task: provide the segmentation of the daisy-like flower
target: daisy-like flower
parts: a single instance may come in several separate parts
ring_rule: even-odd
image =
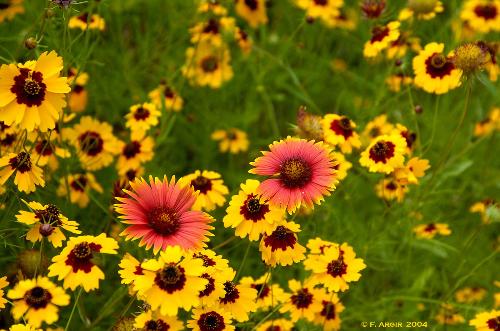
[[[79,70],[75,68],[70,68],[68,74],[68,83],[72,88],[71,92],[69,96],[68,105],[69,109],[73,112],[81,112],[85,110],[87,105],[88,97],[88,93],[85,87],[87,83],[89,78],[88,74]]]
[[[412,37],[408,32],[402,32],[397,40],[391,43],[389,47],[386,52],[386,57],[391,60],[396,59],[402,59],[406,54],[409,48],[415,52],[419,52],[421,50],[420,39],[416,37]]]
[[[430,168],[429,161],[425,159],[419,159],[418,157],[414,157],[408,161],[405,167],[395,169],[394,173],[394,177],[398,183],[402,185],[413,184],[419,184],[419,179],[425,175],[425,171]]]
[[[167,111],[171,111],[178,112],[182,110],[184,101],[180,95],[172,87],[168,85],[163,81],[157,88],[151,91],[148,95],[151,100],[158,109],[162,109],[164,107]]]
[[[8,0],[0,6],[0,23],[12,20],[16,15],[24,13],[25,11],[23,3],[24,0]]]
[[[130,107],[129,113],[125,115],[126,121],[127,119],[125,126],[133,131],[140,131],[138,130],[146,131],[150,128],[156,126],[159,122],[158,118],[160,117],[161,113],[153,103],[144,103],[142,104],[137,104]]]
[[[249,314],[256,311],[257,307],[256,301],[257,297],[257,290],[248,284],[235,284],[232,279],[234,279],[235,273],[233,270],[231,280],[224,281],[224,294],[220,297],[219,302],[220,307],[229,312],[236,321],[241,322],[249,321]]]
[[[474,136],[479,137],[488,135],[496,131],[500,131],[500,108],[496,107],[491,110],[486,118],[475,125],[474,132]]]
[[[141,266],[141,262],[139,261],[129,253],[126,253],[122,259],[119,264],[120,269],[119,274],[122,280],[121,281],[122,284],[132,285],[131,287],[133,288],[133,283],[137,276],[143,275],[143,270]]]
[[[334,114],[328,114],[323,117],[322,123],[324,138],[325,142],[333,146],[339,146],[343,153],[351,153],[353,148],[358,148],[361,146],[361,142],[357,133],[355,132],[356,124],[351,120],[345,116]]]
[[[58,312],[60,306],[67,306],[70,302],[70,298],[62,288],[58,287],[46,277],[39,277],[35,279],[20,280],[16,286],[7,293],[7,297],[13,301],[12,316],[17,320],[24,318],[31,325],[37,328],[41,326],[43,322],[51,324],[57,321],[59,317]]]
[[[329,241],[322,240],[321,238],[317,237],[309,240],[306,246],[310,251],[311,254],[323,254],[325,249],[333,246],[337,246],[338,245],[334,243]]]
[[[67,238],[61,230],[62,229],[75,234],[79,234],[82,232],[78,228],[78,223],[74,221],[70,221],[66,216],[62,215],[57,206],[51,204],[43,205],[34,201],[27,203],[25,202],[30,209],[30,211],[21,211],[15,216],[18,222],[32,226],[26,236],[26,239],[34,243],[41,241],[45,238],[55,247],[61,247],[63,241]]]
[[[266,274],[257,279],[253,279],[252,277],[244,277],[240,280],[240,284],[247,285],[257,290],[257,299],[256,301],[258,310],[259,309],[267,310],[266,309],[275,307],[286,300],[287,296],[282,288],[277,284],[272,282],[270,274]]]
[[[307,279],[303,284],[294,279],[288,280],[288,286],[291,291],[288,300],[286,300],[280,310],[283,313],[289,312],[291,317],[291,321],[295,322],[301,319],[305,319],[311,322],[315,321],[316,314],[320,313],[323,308],[322,299],[324,296],[324,290],[316,288]]]
[[[37,165],[42,167],[48,165],[52,170],[56,170],[59,165],[59,158],[67,158],[71,155],[69,151],[56,145],[53,141],[56,141],[54,135],[51,135],[50,139],[42,138],[34,142],[34,147],[32,150],[32,159],[35,160]]]
[[[168,246],[165,250],[160,253],[158,259],[151,259],[146,261],[141,264],[143,274],[137,276],[134,282],[134,288],[145,300],[151,307],[152,310],[158,310],[160,314],[170,316],[176,316],[179,308],[190,309],[199,305],[198,293],[204,289],[207,283],[206,279],[200,277],[204,271],[202,260],[192,258],[189,254],[185,254],[180,246]]]
[[[459,314],[456,308],[449,304],[442,304],[437,315],[435,316],[435,320],[439,323],[437,324],[446,325],[454,325],[461,324],[465,322],[465,320],[463,316]]]
[[[335,171],[336,169],[336,174],[339,181],[343,180],[347,175],[348,170],[352,167],[352,163],[346,160],[345,156],[341,153],[337,152],[332,152],[333,158],[336,162],[335,161],[336,165],[334,167]]]
[[[483,312],[476,314],[474,319],[469,322],[469,325],[475,327],[475,331],[496,331],[500,330],[500,310],[493,310],[488,312]]]
[[[377,196],[385,200],[395,200],[398,202],[402,202],[406,193],[409,191],[408,187],[400,182],[391,177],[392,178],[385,178],[378,182],[375,188]]]
[[[418,225],[414,227],[413,231],[417,237],[417,238],[424,239],[431,239],[438,235],[444,236],[448,236],[452,233],[447,223],[430,223],[428,224],[424,224]]]
[[[317,326],[322,326],[325,331],[335,331],[340,330],[341,322],[340,317],[340,313],[344,310],[344,306],[340,301],[336,293],[324,293],[323,297],[321,301],[322,306],[322,310],[316,314],[314,322]]]
[[[244,55],[248,55],[251,51],[253,47],[253,42],[252,40],[244,30],[240,28],[236,28],[235,31],[234,37],[239,47],[243,53]]]
[[[105,21],[100,15],[96,14],[89,15],[89,13],[83,13],[79,15],[71,17],[68,23],[68,28],[75,28],[80,29],[84,31],[88,29],[91,30],[98,30],[103,31],[106,26]]]
[[[475,203],[470,207],[469,211],[473,213],[478,213],[482,216],[481,217],[483,223],[487,224],[491,222],[492,216],[498,214],[498,212],[500,212],[498,204],[495,199],[489,199],[489,198]]]
[[[200,0],[199,3],[197,10],[200,13],[207,13],[212,14],[218,16],[226,16],[227,14],[227,9],[217,1],[209,0]]]
[[[154,141],[152,137],[145,135],[145,131],[132,131],[131,134],[130,141],[126,143],[120,142],[120,151],[116,166],[119,175],[125,175],[129,169],[137,169],[143,164],[153,159],[154,154],[153,150],[154,146]]]
[[[403,167],[404,161],[404,155],[406,147],[406,141],[399,135],[382,135],[375,138],[367,148],[366,150],[361,153],[360,164],[363,166],[368,168],[370,172],[380,172],[388,174],[394,171],[395,168]]]
[[[324,249],[324,254],[309,254],[307,258],[304,262],[305,269],[312,271],[311,281],[316,284],[322,284],[327,290],[335,292],[348,290],[350,282],[355,282],[359,280],[361,276],[360,271],[367,268],[362,259],[356,257],[355,253],[351,246],[344,243],[340,245],[337,244]]]
[[[35,328],[34,326],[27,324],[15,324],[11,326],[10,325],[9,331],[44,331],[41,329]],[[2,329],[1,331],[6,331]]]
[[[420,51],[418,55],[413,58],[413,68],[415,75],[414,84],[429,93],[443,94],[459,86],[462,75],[462,71],[456,68],[450,55],[446,56],[443,53],[445,44],[431,43],[426,45],[422,51]]]
[[[443,12],[444,8],[442,2],[437,0],[424,0],[426,1],[418,0],[409,0],[407,5],[400,13],[398,19],[401,21],[407,20],[415,17],[420,20],[429,20],[435,17],[439,13]]]
[[[57,195],[63,197],[68,195],[68,188],[69,190],[69,195],[71,203],[76,204],[81,208],[85,208],[89,202],[89,197],[88,193],[91,189],[99,193],[103,192],[102,188],[96,180],[95,176],[91,173],[87,172],[87,173],[73,174],[67,175],[67,182],[65,177],[62,177],[60,180],[59,186],[57,190]]]
[[[456,291],[455,296],[455,298],[458,303],[476,303],[482,301],[488,293],[486,289],[478,287],[467,287]]]
[[[89,170],[98,170],[109,165],[113,160],[114,155],[118,154],[120,150],[120,142],[113,134],[113,130],[111,125],[105,122],[98,121],[89,116],[85,116],[80,119],[80,123],[75,125],[71,128],[63,130],[63,137],[71,142],[77,148],[77,154],[84,169]]]
[[[321,141],[323,138],[322,117],[311,113],[307,112],[305,107],[301,106],[298,110],[297,115],[297,126],[295,129],[296,135],[304,139]]]
[[[4,292],[3,288],[4,288],[9,285],[9,283],[6,276],[0,278],[0,310],[4,308],[5,308],[5,303],[6,305],[7,301],[4,297]]]
[[[315,19],[320,19],[323,23],[328,24],[336,17],[340,14],[340,9],[343,4],[343,0],[295,0],[296,5],[300,8],[306,11],[306,16]]]
[[[290,331],[294,330],[294,326],[296,325],[289,320],[282,318],[279,319],[276,319],[267,321],[261,324],[256,330],[257,331]]]
[[[270,233],[275,229],[275,224],[283,220],[285,215],[284,210],[274,205],[271,205],[256,192],[261,182],[249,178],[246,182],[241,184],[241,189],[238,194],[233,196],[226,211],[226,215],[223,220],[225,227],[230,227],[235,228],[235,235],[239,237],[244,238],[248,235],[249,240],[254,241],[258,240],[260,236],[266,233]]]
[[[217,130],[212,133],[211,138],[212,140],[219,141],[219,149],[221,153],[226,153],[237,154],[248,150],[249,143],[246,132],[235,128],[233,128],[226,130]]]
[[[204,171],[197,170],[194,172],[183,177],[178,181],[183,185],[192,187],[198,194],[196,201],[193,206],[193,210],[202,210],[211,211],[218,207],[223,206],[226,200],[225,196],[229,193],[228,187],[224,185],[224,182],[219,173],[212,171],[202,170]]]
[[[162,179],[150,177],[148,182],[141,178],[130,182],[131,190],[126,192],[128,196],[123,198],[116,198],[120,202],[115,205],[115,209],[123,223],[131,225],[120,234],[128,240],[135,240],[141,238],[139,246],[145,246],[149,250],[152,246],[155,253],[168,247],[178,245],[184,249],[198,249],[205,246],[210,234],[212,218],[204,212],[192,210],[197,197],[194,191],[188,186],[184,186],[176,182],[173,176],[169,182],[166,176]]]
[[[65,94],[71,90],[67,82],[67,78],[59,76],[63,66],[63,59],[53,51],[42,53],[36,61],[29,61],[23,64],[5,64],[0,67],[0,120],[8,125],[19,124],[21,128],[30,131],[37,129],[44,132],[54,128],[62,110],[66,105]]]
[[[461,20],[465,22],[474,30],[481,33],[486,33],[494,31],[500,31],[500,1],[496,0],[469,0],[465,2],[460,15]]]
[[[272,177],[263,181],[257,190],[265,199],[269,199],[271,203],[287,209],[290,214],[302,205],[312,208],[314,204],[318,204],[335,189],[337,178],[335,168],[335,161],[330,149],[320,142],[309,141],[302,139],[287,137],[286,139],[275,142],[269,146],[270,151],[266,151],[251,164],[254,168],[248,172],[255,174]]]
[[[401,23],[397,21],[393,21],[383,26],[377,26],[372,29],[372,36],[370,40],[365,43],[363,51],[363,55],[368,58],[376,57],[380,52],[387,48],[395,41],[399,38],[400,34],[399,28]]]
[[[230,313],[219,307],[214,307],[210,308],[206,307],[198,307],[193,310],[191,318],[188,322],[188,326],[191,330],[198,331],[231,331],[236,330],[232,323],[232,317]]]
[[[265,0],[237,0],[235,7],[236,13],[241,17],[246,20],[249,25],[253,28],[257,28],[259,25],[263,25],[267,24],[268,20],[266,12],[266,5]]]
[[[374,118],[374,119],[367,123],[362,133],[363,145],[367,145],[374,139],[381,135],[387,135],[392,132],[394,128],[393,124],[388,121],[386,114],[382,114]]]
[[[206,43],[215,47],[221,47],[225,46],[225,39],[227,35],[232,36],[235,29],[235,19],[232,17],[212,17],[206,21],[201,22],[190,28],[191,41],[194,45],[198,45],[200,43]]]
[[[262,260],[268,265],[273,266],[280,265],[284,266],[299,262],[305,258],[304,254],[306,250],[303,246],[299,244],[296,233],[300,232],[300,225],[293,222],[274,223],[274,230],[268,234],[264,235],[260,243],[259,248],[262,255]]]
[[[23,151],[17,154],[15,153],[9,153],[1,158],[0,159],[0,185],[4,185],[11,175],[15,173],[14,183],[20,191],[28,193],[36,191],[36,186],[45,186],[45,182],[42,169],[34,163],[29,153]]]
[[[101,269],[94,263],[93,259],[95,254],[117,254],[118,244],[115,239],[106,237],[106,234],[102,233],[96,237],[88,235],[69,238],[65,248],[56,256],[52,259],[52,263],[49,267],[49,277],[53,277],[57,276],[59,281],[64,280],[63,287],[74,290],[81,285],[86,292],[99,288],[99,280],[103,280],[105,276]]]
[[[413,78],[409,76],[406,76],[405,74],[401,72],[387,77],[385,81],[390,91],[395,92],[400,92],[402,87],[408,86],[412,84],[413,80]]]
[[[230,63],[231,57],[227,45],[215,46],[206,41],[200,43],[195,47],[188,48],[186,52],[186,63],[182,68],[182,72],[192,85],[204,86],[208,86],[214,89],[220,88],[223,83],[229,81],[233,76],[233,71]]]
[[[179,320],[174,316],[167,316],[163,315],[156,311],[148,310],[141,313],[135,317],[134,324],[135,329],[149,331],[147,330],[162,331],[179,331],[184,330],[184,326],[183,322]]]

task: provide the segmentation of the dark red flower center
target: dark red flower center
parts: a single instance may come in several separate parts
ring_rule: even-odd
[[[167,265],[161,270],[157,271],[155,279],[155,284],[160,288],[170,294],[176,291],[182,290],[184,287],[186,282],[185,269],[173,263],[170,263],[172,264]]]
[[[143,269],[139,264],[138,267],[137,265],[133,274],[138,275],[143,275],[144,273],[143,274]]]
[[[341,256],[336,260],[334,260],[330,262],[327,266],[327,273],[334,277],[339,277],[346,274],[347,272],[347,265],[345,264],[342,256]]]
[[[6,134],[4,138],[0,140],[0,144],[3,146],[9,147],[13,145],[17,138],[17,136],[14,132],[13,134]]]
[[[495,331],[500,331],[500,316],[497,316],[497,317],[490,319],[487,322],[488,328]]]
[[[39,286],[37,286],[26,292],[24,296],[24,300],[29,307],[30,305],[30,308],[34,308],[35,310],[45,308],[50,302],[52,298],[52,296],[50,292]]]
[[[309,164],[305,160],[295,158],[284,161],[281,165],[280,170],[280,178],[285,186],[289,188],[299,188],[304,186],[311,180],[312,174],[312,170]]]
[[[201,62],[201,67],[204,72],[206,72],[210,73],[216,71],[218,67],[218,59],[214,56],[206,56],[208,57],[204,57]]]
[[[76,191],[83,192],[84,192],[85,189],[87,184],[87,179],[85,175],[80,175],[74,179],[70,184],[71,188]]]
[[[264,238],[264,243],[266,247],[271,247],[271,251],[275,251],[279,249],[284,251],[295,246],[297,240],[294,233],[285,227],[283,226],[278,226],[272,233],[272,234]]]
[[[210,19],[207,23],[203,29],[204,34],[205,33],[218,34],[219,32],[219,22],[215,19]]]
[[[388,160],[394,156],[395,148],[395,144],[389,141],[385,141],[381,140],[376,143],[370,148],[369,153],[370,158],[375,162],[378,162],[387,163]]]
[[[375,18],[379,17],[385,8],[386,4],[384,0],[365,0],[361,5],[361,9],[364,15],[368,18]]]
[[[244,2],[248,8],[249,7],[251,10],[255,11],[258,7],[258,1],[256,0],[244,0]]]
[[[406,130],[401,132],[401,135],[406,141],[407,146],[410,150],[417,138],[416,133],[413,133]]]
[[[87,23],[88,22],[89,24],[94,22],[94,19],[91,15],[90,18],[88,13],[84,13],[80,15],[77,18],[81,21],[85,23]]]
[[[391,181],[386,184],[385,188],[391,191],[393,191],[397,189],[397,186],[395,182],[393,181]]]
[[[24,173],[30,171],[32,168],[32,163],[29,154],[25,152],[21,152],[16,156],[14,157],[9,160],[9,163],[12,169],[19,171],[20,173]]]
[[[200,331],[221,331],[225,329],[225,324],[223,316],[214,311],[212,311],[205,313],[201,314],[199,318],[197,323],[199,327]]]
[[[90,273],[92,268],[95,265],[92,261],[93,256],[93,252],[99,252],[103,246],[93,243],[83,242],[78,244],[72,249],[67,258],[65,262],[67,266],[68,265],[72,267],[74,273],[78,272],[80,269],[86,273]]]
[[[435,231],[436,229],[436,225],[434,223],[430,223],[429,225],[428,223],[424,229],[425,232],[431,233]]]
[[[281,331],[281,327],[277,325],[272,325],[268,327],[265,331]]]
[[[203,297],[208,296],[215,290],[215,279],[208,274],[209,273],[205,273],[201,275],[201,278],[207,279],[208,281],[207,285],[206,285],[204,290],[200,291],[199,296],[199,297]]]
[[[75,85],[72,90],[73,93],[78,94],[82,93],[85,89],[85,87],[81,85],[75,84]]]
[[[224,283],[224,286],[225,296],[219,300],[224,304],[230,303],[234,303],[239,297],[239,291],[236,287],[234,283],[232,281],[228,281]]]
[[[441,78],[450,74],[455,67],[453,63],[446,57],[442,54],[438,53],[434,53],[433,55],[428,58],[425,62],[426,68],[426,72],[433,78],[437,77]]]
[[[150,114],[149,110],[145,108],[141,107],[140,107],[136,109],[134,113],[134,118],[137,120],[144,120],[148,118]]]
[[[267,204],[261,204],[259,199],[253,194],[249,194],[244,204],[240,208],[240,214],[243,215],[246,220],[252,220],[253,222],[257,222],[264,219],[266,214],[271,210]]]
[[[371,43],[379,42],[389,35],[390,31],[390,29],[386,26],[377,26],[372,29],[372,36],[370,40]]]
[[[269,295],[270,291],[270,287],[266,284],[262,283],[264,284],[252,284],[251,287],[257,290],[258,297],[259,299],[263,299],[267,297]]]
[[[149,212],[147,216],[148,222],[154,230],[158,233],[162,235],[170,235],[175,233],[179,229],[180,225],[179,217],[174,210],[164,207],[157,207]]]
[[[321,312],[319,313],[323,316],[328,320],[330,320],[335,319],[336,315],[335,309],[335,305],[332,302],[323,300],[322,302],[323,308]]]
[[[103,150],[103,146],[104,142],[100,134],[96,132],[90,131],[86,131],[78,137],[79,141],[81,150],[85,153],[90,156],[95,156],[99,154]]]
[[[146,322],[144,327],[144,331],[168,331],[170,328],[170,326],[162,320],[160,319],[156,320],[150,320]]]
[[[195,258],[198,258],[203,260],[203,263],[204,267],[215,266],[216,264],[216,262],[212,259],[206,255],[201,253],[196,253],[192,256]]]
[[[322,6],[326,6],[328,4],[328,0],[313,0],[316,5]]]
[[[56,205],[48,205],[46,209],[38,210],[34,210],[35,217],[42,223],[39,229],[40,234],[46,237],[52,234],[56,227],[60,226],[62,223],[60,219],[60,212]]]
[[[294,294],[291,297],[292,304],[294,305],[299,309],[307,309],[312,302],[313,300],[313,294],[309,293],[308,288],[304,288],[299,290]]]
[[[495,5],[493,4],[483,4],[481,5],[477,5],[474,9],[475,14],[480,17],[484,18],[486,20],[491,20],[496,18],[497,14],[497,9]]]
[[[205,194],[212,189],[212,183],[210,179],[200,175],[191,181],[191,185],[194,189],[196,191],[200,191],[200,193]]]
[[[175,97],[175,93],[174,92],[169,86],[165,86],[163,93],[166,98],[173,99]]]
[[[353,135],[353,130],[351,125],[351,121],[346,117],[341,117],[343,118],[333,120],[330,125],[330,128],[335,134],[343,136],[346,140]]]
[[[130,143],[125,145],[123,149],[122,154],[128,159],[135,157],[135,156],[141,152],[141,146],[140,142],[136,141],[131,141]]]
[[[43,75],[41,72],[35,71],[25,68],[21,68],[18,76],[14,77],[14,84],[11,88],[11,92],[16,95],[16,99],[18,104],[24,104],[29,107],[36,106],[40,106],[45,99],[46,87],[45,83],[43,81]]]
[[[4,10],[10,7],[12,5],[9,3],[0,3],[0,10]]]
[[[49,156],[53,154],[54,150],[53,146],[51,142],[45,139],[43,139],[36,144],[35,148],[36,152],[40,155],[47,156]]]

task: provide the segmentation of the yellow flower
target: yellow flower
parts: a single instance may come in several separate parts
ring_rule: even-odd
[[[65,177],[60,178],[60,183],[57,191],[57,195],[65,198],[68,194],[68,188],[69,190],[69,195],[71,203],[76,204],[81,208],[85,208],[89,202],[89,198],[88,193],[90,190],[94,190],[100,193],[104,192],[102,188],[96,181],[95,176],[91,173],[82,173],[78,174],[69,174],[66,179]]]
[[[398,74],[392,75],[388,77],[387,77],[385,81],[390,91],[395,92],[400,92],[402,86],[408,86],[412,84],[413,80],[414,79],[401,73]]]
[[[194,210],[200,210],[211,211],[218,207],[223,206],[226,200],[225,196],[229,193],[229,189],[225,186],[220,174],[212,171],[203,170],[203,171],[197,170],[194,172],[183,177],[178,181],[183,185],[190,185],[194,190],[198,192],[198,196],[196,201],[192,208]]]
[[[336,174],[339,181],[344,179],[347,175],[347,171],[351,168],[352,168],[352,163],[346,160],[345,156],[341,153],[339,152],[332,152],[333,159],[336,161],[336,165],[334,167],[335,171],[336,169]]]
[[[386,49],[395,41],[399,38],[400,34],[399,28],[401,23],[397,21],[393,21],[384,26],[376,26],[372,31],[372,36],[370,40],[365,43],[363,51],[363,55],[368,58],[376,57],[382,50]]]
[[[290,331],[294,330],[294,323],[286,319],[282,318],[279,319],[269,320],[259,325],[256,331]]]
[[[386,56],[388,60],[397,59],[404,58],[409,48],[415,52],[419,52],[421,50],[420,39],[412,36],[408,33],[404,33],[402,32],[397,40],[391,43],[389,47],[386,52]]]
[[[21,128],[30,131],[37,129],[44,132],[55,128],[56,122],[59,118],[62,110],[66,105],[65,96],[70,90],[66,77],[59,77],[60,72],[63,68],[63,59],[53,51],[42,53],[36,61],[29,61],[23,64],[4,64],[0,66],[0,120],[8,125],[19,124]]]
[[[98,30],[103,31],[106,25],[105,21],[102,17],[97,14],[90,15],[87,13],[83,13],[79,15],[71,17],[68,23],[68,28],[77,28],[83,30]]]
[[[24,13],[25,11],[23,3],[23,0],[7,0],[0,9],[0,23],[12,20],[16,15]]]
[[[248,55],[251,51],[253,47],[253,42],[252,40],[244,30],[240,28],[236,28],[235,31],[234,37],[244,55]]]
[[[284,266],[299,262],[305,258],[304,254],[306,250],[303,246],[299,244],[296,233],[300,232],[300,225],[293,222],[284,222],[280,223],[275,223],[272,232],[264,235],[259,246],[259,250],[262,255],[262,259],[267,265],[272,266],[280,265]]]
[[[79,234],[82,232],[78,229],[79,224],[77,222],[68,220],[66,216],[62,215],[57,206],[51,204],[47,205],[43,205],[35,201],[26,203],[30,210],[31,211],[21,211],[15,216],[18,222],[32,226],[25,238],[33,243],[41,241],[45,238],[55,247],[61,247],[63,242],[66,238],[61,228],[72,233]]]
[[[452,325],[461,324],[465,322],[465,320],[463,316],[457,313],[456,309],[451,305],[449,304],[442,304],[440,309],[438,313],[435,318],[438,323],[444,325]]]
[[[42,169],[35,164],[29,154],[23,151],[17,154],[15,153],[10,153],[0,158],[0,185],[4,185],[11,175],[15,172],[14,184],[16,185],[19,191],[28,193],[36,191],[36,186],[45,186],[45,182]]]
[[[64,129],[62,134],[64,138],[69,140],[77,149],[77,154],[84,170],[98,170],[109,165],[113,160],[114,155],[119,153],[120,142],[113,134],[113,130],[111,125],[105,122],[98,121],[89,116],[85,116],[80,119],[80,123],[75,125],[71,128]]]
[[[335,331],[340,330],[341,322],[340,317],[340,313],[344,310],[344,306],[340,301],[338,295],[335,293],[324,293],[321,301],[322,305],[322,310],[316,314],[314,321],[315,325],[322,326],[323,330],[328,331],[332,330]]]
[[[126,253],[122,259],[119,264],[120,270],[118,272],[122,280],[121,281],[122,284],[128,284],[126,285],[133,284],[136,277],[143,274],[143,270],[141,266],[141,262],[139,261],[129,253]]]
[[[13,289],[9,290],[7,297],[13,301],[13,307],[11,312],[15,320],[23,318],[31,325],[36,328],[40,327],[43,323],[52,324],[58,320],[58,316],[59,306],[67,306],[70,302],[70,298],[62,288],[58,287],[46,277],[38,277],[37,279],[20,280]]]
[[[315,321],[316,314],[320,313],[323,307],[321,302],[324,294],[323,290],[314,287],[314,284],[307,280],[303,284],[294,279],[288,280],[288,286],[291,292],[288,296],[288,300],[285,301],[280,310],[283,313],[289,312],[291,317],[291,321],[295,322],[301,319],[305,319],[311,322]]]
[[[451,230],[449,228],[448,224],[442,223],[430,223],[428,224],[424,224],[418,225],[414,227],[413,232],[416,234],[417,238],[424,239],[431,239],[435,237],[437,235],[448,236],[451,234]]]
[[[206,21],[201,22],[190,28],[191,41],[195,46],[201,43],[205,43],[213,46],[218,47],[224,46],[224,39],[226,39],[226,35],[231,36],[233,35],[235,28],[235,19],[231,17],[212,17]]]
[[[376,186],[376,192],[377,196],[385,200],[395,200],[400,203],[403,199],[408,190],[407,186],[392,178],[387,178],[381,180]]]
[[[163,315],[156,311],[148,310],[149,311],[143,312],[135,317],[134,328],[141,330],[157,330],[180,331],[185,329],[183,323],[174,316],[167,316]]]
[[[102,233],[96,237],[88,235],[69,238],[65,248],[56,256],[52,259],[52,263],[49,267],[49,277],[53,277],[57,276],[59,281],[64,280],[63,287],[74,290],[81,285],[86,292],[99,288],[99,280],[106,278],[101,269],[94,263],[93,259],[95,253],[104,254],[117,254],[118,244],[116,240],[106,237],[106,234]]]
[[[361,276],[360,271],[366,267],[362,259],[356,257],[354,250],[344,242],[342,245],[335,244],[329,247],[325,248],[323,254],[309,254],[304,262],[305,270],[312,270],[311,282],[315,284],[322,284],[327,290],[335,292],[348,290],[349,286],[348,283],[358,281]]]
[[[402,167],[404,163],[404,156],[406,145],[405,140],[400,135],[396,135],[384,135],[376,137],[367,148],[366,150],[361,153],[360,164],[363,166],[368,168],[370,172],[380,172],[388,174],[392,172],[396,168]]]
[[[41,329],[35,328],[34,326],[27,324],[26,325],[22,324],[13,324],[9,329],[9,331],[44,331]],[[2,329],[1,331],[7,331]]]
[[[497,331],[500,327],[500,310],[493,310],[488,312],[483,312],[476,314],[475,318],[469,322],[469,325],[475,327],[475,331]]]
[[[461,20],[467,22],[470,27],[477,32],[482,33],[486,33],[496,31],[500,31],[500,1],[496,0],[469,0],[465,2],[460,15]]]
[[[321,238],[317,237],[309,240],[306,246],[310,251],[311,254],[323,254],[325,249],[334,246],[338,246],[335,243],[323,240]]]
[[[258,309],[264,309],[262,310],[270,309],[285,301],[287,297],[283,289],[277,284],[272,282],[270,273],[264,275],[257,279],[253,279],[252,277],[243,277],[240,282],[240,284],[247,285],[257,290],[257,297],[256,301]]]
[[[34,141],[33,147],[31,151],[32,153],[32,159],[35,160],[37,165],[42,167],[47,165],[53,170],[57,170],[59,163],[59,158],[68,158],[71,154],[67,149],[59,147],[56,133],[52,132],[50,136],[46,138],[41,136],[38,140]]]
[[[256,298],[257,300],[257,290],[248,284],[236,284],[232,280],[224,281],[224,294],[220,297],[219,302],[220,307],[229,312],[236,321],[243,322],[249,320],[249,313],[256,311],[257,307]],[[231,280],[235,276],[235,272],[233,271]]]
[[[195,331],[206,331],[210,330],[223,331],[232,331],[236,329],[232,324],[232,317],[230,313],[219,307],[214,307],[210,308],[206,307],[198,307],[193,310],[191,318],[187,324],[189,328]]]
[[[119,148],[120,152],[116,166],[119,175],[125,175],[130,169],[138,169],[143,164],[153,159],[154,153],[153,151],[154,147],[154,141],[152,137],[145,135],[145,131],[132,131],[129,143],[119,142],[120,147]]]
[[[150,305],[152,310],[158,310],[162,315],[173,316],[177,315],[179,308],[190,309],[199,305],[199,300],[198,293],[203,290],[208,282],[205,278],[199,277],[205,272],[202,260],[193,258],[185,254],[179,246],[168,246],[165,250],[161,251],[158,258],[147,260],[141,263],[142,275],[138,275],[134,281],[134,289]]]
[[[231,57],[228,49],[226,45],[215,46],[207,42],[200,42],[194,47],[188,48],[186,52],[186,63],[182,68],[183,75],[189,80],[192,85],[204,86],[208,86],[215,89],[220,88],[223,83],[230,80],[233,76],[233,71],[230,63]]]
[[[248,179],[246,182],[241,184],[241,189],[238,194],[233,196],[226,211],[226,215],[223,220],[225,227],[230,227],[235,228],[235,235],[244,239],[248,234],[249,240],[254,241],[258,240],[265,233],[270,234],[275,228],[274,224],[283,220],[285,215],[284,210],[275,205],[271,205],[260,196],[257,192],[260,182],[257,180]]]
[[[491,110],[486,118],[475,125],[474,134],[477,137],[486,136],[496,131],[500,131],[500,108],[496,107]]]
[[[198,295],[202,306],[213,306],[214,304],[218,304],[220,297],[224,295],[224,283],[233,279],[234,277],[234,271],[228,266],[228,261],[209,249],[202,249],[193,254],[193,258],[199,259],[202,261],[205,272],[200,276],[208,281],[205,287]]]
[[[472,205],[469,210],[470,212],[474,213],[478,213],[482,216],[481,217],[483,223],[487,224],[491,222],[492,215],[496,215],[499,211],[498,209],[498,205],[496,201],[492,199],[484,199],[483,201],[477,202]]]
[[[244,152],[248,150],[249,143],[246,132],[235,128],[233,128],[226,130],[217,130],[213,132],[211,136],[212,140],[219,141],[219,149],[222,154],[228,152],[233,154],[237,154],[240,152]]]
[[[236,0],[235,10],[238,15],[247,21],[247,22],[252,28],[256,28],[260,25],[263,25],[267,24],[268,20],[266,12],[266,0]]]
[[[443,94],[459,86],[462,75],[462,71],[456,68],[451,59],[450,55],[446,56],[443,54],[444,48],[444,44],[440,44],[432,42],[434,43],[427,44],[423,50],[419,52],[419,54],[413,58],[413,68],[415,75],[414,80],[414,84],[429,93]]]
[[[223,6],[217,1],[209,0],[201,0],[198,6],[197,12],[202,13],[208,13],[213,14],[219,16],[223,16],[227,15],[227,9]]]
[[[441,13],[445,10],[441,1],[435,0],[409,0],[406,8],[403,9],[400,13],[398,19],[402,21],[415,17],[420,20],[429,20],[435,17],[437,13]]]
[[[359,148],[362,144],[356,131],[355,133],[356,124],[351,120],[345,116],[334,114],[328,114],[323,117],[322,124],[324,137],[324,141],[332,146],[339,146],[343,153],[351,153],[353,148]]]
[[[157,88],[151,91],[148,95],[151,100],[158,109],[162,109],[164,107],[167,111],[171,111],[178,112],[183,108],[183,104],[184,102],[182,98],[173,88],[169,86],[165,83],[161,83]]]
[[[405,167],[401,168],[396,168],[394,172],[394,177],[398,184],[404,185],[411,184],[419,184],[419,179],[425,175],[425,171],[430,168],[429,161],[425,159],[419,159],[418,157],[414,157],[408,161]]]
[[[455,296],[457,302],[462,303],[476,303],[482,301],[487,294],[487,290],[483,288],[477,287],[467,287],[456,291]]]
[[[9,285],[9,283],[6,276],[0,278],[0,310],[4,308],[5,308],[5,303],[6,305],[7,301],[4,297],[4,292],[3,288],[4,288]]]
[[[134,131],[146,131],[150,128],[156,126],[159,122],[158,118],[160,117],[161,113],[153,103],[145,103],[141,104],[137,104],[130,107],[130,111],[125,117],[127,121],[126,122],[125,126],[130,129]]]
[[[365,128],[362,133],[363,145],[367,145],[375,138],[381,135],[385,135],[389,134],[393,131],[394,125],[387,121],[387,115],[383,114],[376,117],[372,120],[366,124]]]
[[[325,0],[321,1],[313,0],[294,0],[294,1],[298,7],[306,11],[307,17],[314,19],[319,19],[325,24],[329,25],[334,18],[339,16],[341,8],[343,4],[343,0]]]

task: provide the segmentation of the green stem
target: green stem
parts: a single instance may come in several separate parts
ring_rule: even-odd
[[[242,270],[248,256],[249,250],[252,242],[250,241],[249,241],[242,261],[236,274],[235,279],[238,279],[238,277]]]
[[[64,331],[67,331],[69,327],[73,316],[77,305],[81,294],[82,292],[82,288],[80,287],[74,303],[68,320],[66,326],[65,325]]]

